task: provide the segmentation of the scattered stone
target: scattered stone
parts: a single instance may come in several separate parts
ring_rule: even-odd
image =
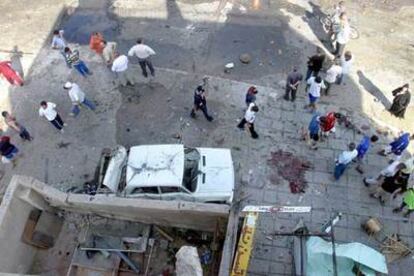
[[[249,64],[250,63],[252,58],[251,59],[251,55],[247,53],[242,53],[244,54],[241,54],[239,58],[241,62],[245,64]]]
[[[57,147],[60,148],[67,148],[71,143],[70,142],[64,143],[66,142],[61,142],[57,144]]]

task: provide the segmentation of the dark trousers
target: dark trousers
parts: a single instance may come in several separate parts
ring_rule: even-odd
[[[325,95],[328,95],[329,92],[332,85],[333,84],[326,81],[324,81],[325,87],[326,85],[325,91]]]
[[[195,111],[200,110],[202,111],[205,117],[208,121],[212,121],[213,119],[213,117],[208,114],[208,111],[207,106],[208,105],[204,104],[200,106],[194,106],[191,112],[191,117],[195,118],[194,117],[196,116]]]
[[[50,121],[58,130],[61,130],[63,127],[64,122],[62,120],[59,114],[58,113],[54,120]]]
[[[32,138],[27,130],[23,127],[21,127],[20,130],[19,136],[24,140],[28,140],[28,141],[32,140]]]
[[[259,138],[258,137],[258,135],[254,128],[254,123],[249,123],[249,130],[251,134],[251,137],[255,139]],[[240,122],[237,127],[241,129],[244,129],[247,122],[245,118],[243,118]]]
[[[285,93],[284,99],[285,98],[287,100],[291,99],[291,101],[295,101],[296,97],[297,89],[298,88],[294,89],[289,86],[286,86]]]
[[[152,76],[155,76],[155,73],[151,60],[148,58],[144,59],[139,59],[139,64],[142,70],[142,73],[144,77],[148,77],[148,74],[146,69],[147,65],[149,69]]]
[[[312,69],[308,68],[306,75],[306,80],[307,80],[312,76],[316,77],[317,75],[318,77],[319,71],[313,71]]]
[[[345,164],[339,163],[335,165],[334,174],[335,180],[339,180],[341,176],[342,176],[345,171],[347,167],[347,164]]]
[[[337,57],[342,57],[343,54],[345,49],[346,44],[343,44],[336,42],[336,47],[334,55]]]

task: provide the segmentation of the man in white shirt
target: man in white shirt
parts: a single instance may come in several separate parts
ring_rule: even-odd
[[[118,85],[120,85],[124,86],[129,85],[133,86],[134,82],[133,78],[128,69],[128,64],[129,62],[127,56],[123,55],[118,55],[120,54],[116,52],[114,61],[113,61],[111,70],[116,74],[117,82],[118,80]]]
[[[84,93],[76,83],[66,82],[64,86],[62,87],[66,90],[68,90],[68,94],[71,100],[72,104],[72,109],[70,115],[76,117],[80,112],[80,105],[84,105],[90,109],[93,110],[96,108],[94,103],[86,98]]]
[[[339,60],[335,60],[331,67],[328,69],[325,78],[325,82],[324,82],[326,87],[325,90],[325,95],[328,95],[330,89],[332,84],[334,84],[337,80],[338,76],[340,76],[342,72],[342,69],[340,65],[339,67]]]
[[[311,77],[307,80],[308,88],[309,103],[308,107],[310,108],[312,113],[316,108],[316,103],[320,96],[321,89],[325,89],[326,87],[320,76],[316,76],[318,77]]]
[[[339,180],[339,179],[345,171],[345,170],[349,163],[350,163],[357,157],[358,153],[355,143],[350,143],[348,147],[348,151],[345,151],[341,153],[336,161],[335,166],[334,174],[335,180]]]
[[[41,117],[45,117],[50,123],[63,133],[64,132],[63,127],[67,125],[62,121],[62,120],[60,116],[56,110],[56,104],[51,102],[42,101],[40,104],[39,112],[39,116]]]
[[[353,57],[351,52],[350,51],[346,51],[343,57],[341,57],[341,62],[342,72],[338,79],[338,84],[341,84],[344,78],[348,77],[351,71],[351,69],[353,61]]]
[[[102,56],[105,62],[108,66],[110,66],[115,58],[117,43],[115,42],[108,42],[104,40],[103,42],[102,40],[102,45],[103,49]]]
[[[342,13],[341,16],[340,24],[340,28],[336,38],[336,46],[335,50],[334,55],[339,58],[342,57],[346,44],[350,41],[351,30],[348,19],[345,13]]]
[[[245,113],[244,117],[243,118],[238,125],[238,128],[243,129],[245,129],[246,124],[248,129],[253,139],[257,139],[259,136],[255,130],[254,127],[254,123],[256,114],[259,110],[255,103],[250,103],[249,107]]]
[[[140,37],[137,41],[137,44],[132,47],[128,52],[128,56],[135,56],[137,57],[144,77],[147,78],[148,76],[146,68],[148,65],[150,72],[153,77],[155,76],[155,72],[150,58],[151,56],[156,54],[154,50],[148,46],[142,43],[143,41]]]

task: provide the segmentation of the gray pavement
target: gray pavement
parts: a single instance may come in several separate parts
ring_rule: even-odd
[[[288,275],[291,271],[291,254],[289,238],[265,238],[275,231],[291,231],[301,217],[312,231],[317,231],[336,211],[344,214],[335,231],[337,240],[343,242],[358,241],[378,249],[380,244],[363,232],[360,226],[370,216],[380,217],[387,233],[399,233],[402,239],[413,246],[413,220],[405,221],[390,211],[399,204],[400,198],[383,206],[368,196],[369,191],[362,183],[362,176],[352,166],[337,183],[332,178],[334,159],[351,141],[358,142],[363,136],[356,131],[339,126],[335,136],[320,144],[318,151],[311,151],[301,139],[300,130],[308,125],[311,115],[303,110],[306,100],[303,84],[296,103],[287,102],[282,99],[286,74],[293,65],[300,65],[304,72],[306,59],[320,43],[315,26],[317,19],[309,16],[309,1],[259,1],[261,6],[257,9],[248,1],[132,1],[118,0],[114,1],[82,1],[78,9],[72,9],[59,25],[65,30],[71,46],[80,50],[82,57],[95,74],[85,80],[76,73],[67,69],[59,53],[49,49],[49,41],[45,40],[53,26],[53,21],[48,26],[34,31],[43,47],[36,53],[30,66],[24,66],[27,71],[27,86],[9,89],[7,102],[1,106],[10,110],[24,123],[36,139],[32,142],[23,144],[13,132],[12,139],[24,154],[16,168],[4,167],[5,175],[1,181],[4,190],[12,174],[23,174],[33,176],[63,190],[76,186],[81,186],[92,177],[102,148],[122,144],[126,146],[157,143],[183,143],[190,146],[204,146],[231,148],[237,177],[237,188],[249,195],[241,205],[294,205],[313,206],[310,214],[261,214],[248,275]],[[142,77],[135,61],[131,61],[137,80],[135,87],[115,88],[113,75],[102,63],[101,59],[88,49],[88,38],[91,31],[102,31],[107,38],[118,42],[123,53],[141,36],[157,53],[152,62],[156,67],[156,78],[151,81]],[[339,111],[351,116],[357,125],[370,125],[369,134],[386,127],[374,123],[371,114],[366,113],[365,105],[373,105],[372,100],[353,75],[344,85],[333,87],[330,97],[323,97],[319,106],[320,112]],[[280,150],[290,152],[296,159],[312,163],[312,168],[306,170],[304,178],[308,186],[303,194],[292,194],[281,172],[269,163],[271,153]],[[258,140],[251,139],[248,134],[235,128],[243,113],[244,95],[250,85],[257,85],[259,92],[257,102],[260,108],[255,125],[260,136]],[[67,80],[75,81],[98,104],[96,113],[83,109],[77,119],[69,117],[70,102],[62,87]],[[210,124],[200,114],[196,120],[189,118],[193,90],[205,75],[210,76],[208,106],[215,120]],[[49,123],[37,117],[38,103],[44,99],[57,103],[63,118],[68,124],[64,134],[59,133]],[[367,175],[375,174],[386,165],[387,161],[375,152],[392,138],[381,134],[381,139],[368,154],[365,166]],[[389,265],[391,275],[410,275],[414,266],[411,256]],[[250,52],[254,58],[251,64],[243,65],[237,59],[242,52]],[[234,62],[237,66],[228,74],[224,73],[224,64]],[[55,16],[60,14],[56,7]]]

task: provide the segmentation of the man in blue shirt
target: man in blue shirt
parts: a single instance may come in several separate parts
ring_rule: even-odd
[[[321,121],[325,121],[325,117],[323,116],[321,117],[319,113],[316,113],[312,118],[308,127],[308,131],[310,140],[310,148],[314,150],[317,150],[317,148],[316,144],[319,140],[320,125]]]
[[[357,157],[358,165],[356,168],[357,171],[362,174],[364,173],[362,166],[362,162],[364,157],[368,150],[371,144],[377,142],[379,138],[375,135],[370,136],[372,137],[364,136],[360,143],[357,147],[358,154]]]
[[[410,136],[410,134],[408,133],[404,133],[399,137],[392,142],[381,151],[380,150],[379,154],[386,156],[392,153],[395,155],[397,160],[401,158],[402,154],[407,147],[408,147],[410,140],[414,140],[414,135]]]

